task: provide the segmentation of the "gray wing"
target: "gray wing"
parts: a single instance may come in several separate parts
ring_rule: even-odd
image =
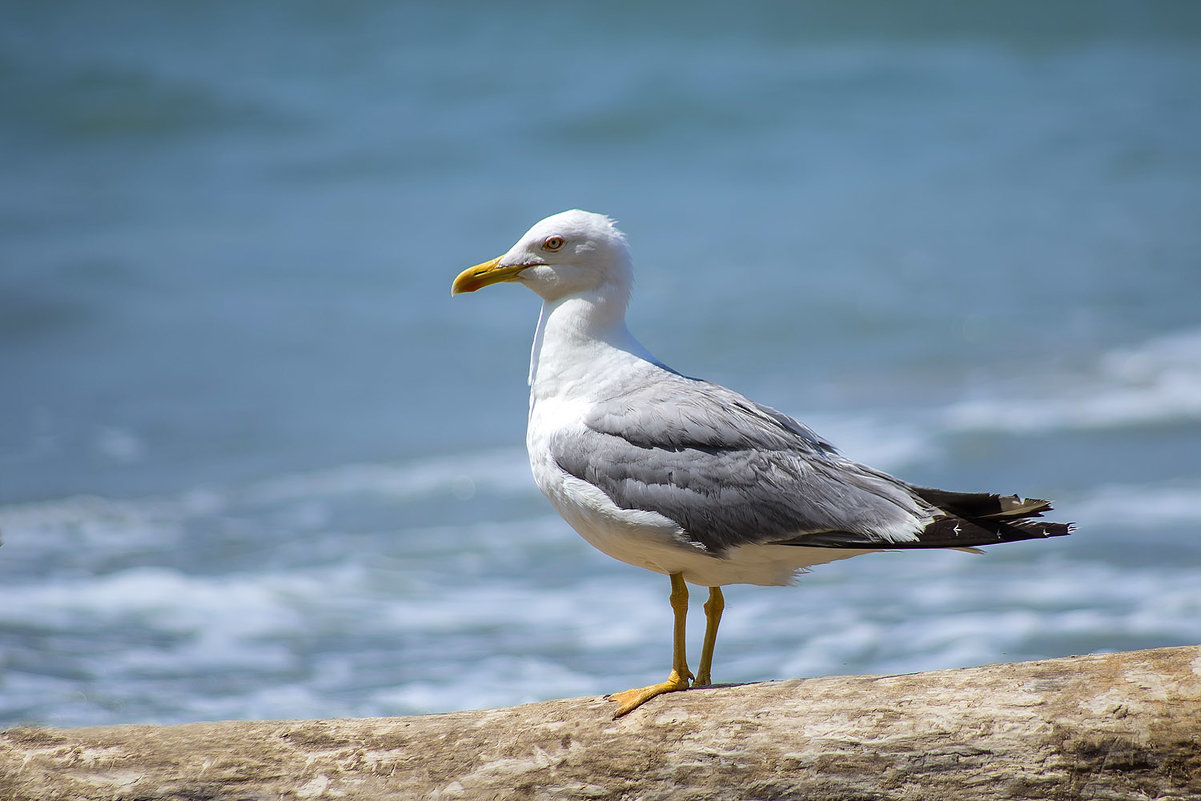
[[[914,539],[921,520],[935,511],[902,482],[841,457],[832,446],[796,420],[723,387],[667,371],[656,371],[652,380],[626,388],[596,406],[584,422],[584,432],[558,435],[551,442],[552,456],[565,472],[599,487],[619,508],[655,511],[678,523],[688,538],[716,555],[736,545],[778,543],[805,545],[807,536],[814,536],[814,545],[887,547],[897,539]],[[837,545],[827,536],[834,531],[840,535]]]

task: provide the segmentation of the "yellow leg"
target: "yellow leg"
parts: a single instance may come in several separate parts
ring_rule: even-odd
[[[673,654],[672,670],[667,680],[662,683],[612,694],[609,698],[618,703],[618,708],[614,714],[615,719],[628,713],[652,698],[665,693],[688,689],[691,675],[686,662],[685,649],[686,618],[688,603],[688,591],[681,573],[670,574],[671,586],[670,602],[674,613]]]
[[[718,628],[724,608],[724,597],[720,588],[715,586],[709,588],[709,600],[703,605],[706,616],[706,627],[698,673],[693,686],[708,686],[711,682],[711,670],[713,654],[716,641]]]

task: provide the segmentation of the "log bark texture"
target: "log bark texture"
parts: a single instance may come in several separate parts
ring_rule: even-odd
[[[874,799],[1201,799],[1201,645],[891,676],[836,677],[700,689],[663,696],[614,722],[611,703],[599,698],[568,699],[501,709],[404,718],[202,723],[171,726],[133,725],[69,730],[23,727],[0,733],[0,799],[19,801],[177,799],[191,801],[458,799],[791,799],[852,801]]]

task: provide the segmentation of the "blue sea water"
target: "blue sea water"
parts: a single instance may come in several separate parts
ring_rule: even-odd
[[[659,357],[683,372],[719,381],[805,420],[849,455],[923,484],[1054,497],[1059,518],[1080,524],[1073,537],[965,553],[887,553],[818,568],[792,588],[730,587],[714,676],[725,683],[836,673],[904,671],[1201,641],[1201,8],[1192,3],[815,3],[713,4],[363,3],[7,3],[0,12],[0,648],[0,722],[66,725],[421,713],[606,692],[660,679],[669,665],[667,581],[592,552],[540,498],[525,467],[526,360],[538,302],[513,285],[450,300],[449,283],[458,270],[501,253],[536,219],[571,206],[612,214],[628,234],[639,271],[630,328]]]

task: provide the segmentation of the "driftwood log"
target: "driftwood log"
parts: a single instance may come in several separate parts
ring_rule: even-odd
[[[23,727],[0,733],[0,798],[6,801],[107,800],[260,801],[283,799],[746,799],[955,799],[1201,799],[1201,645],[891,676],[837,677],[691,690],[657,698],[616,722],[609,702],[599,698],[569,699],[502,709],[403,718],[201,723],[171,726],[133,725],[69,730]]]

